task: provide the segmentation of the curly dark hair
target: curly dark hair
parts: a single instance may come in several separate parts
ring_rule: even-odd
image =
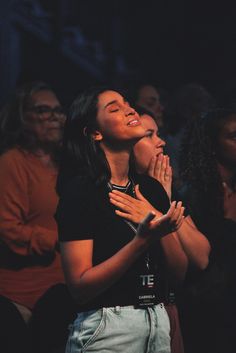
[[[40,91],[49,91],[53,92],[52,88],[44,82],[38,81],[30,82],[18,87],[12,96],[2,109],[0,113],[0,153],[10,149],[16,146],[19,146],[28,150],[31,150],[35,143],[35,138],[31,132],[27,128],[25,122],[24,115],[27,108],[30,104],[32,96],[36,93]]]
[[[217,167],[217,161],[216,150],[218,142],[218,138],[220,130],[236,111],[219,108],[220,109],[215,109],[202,114],[197,118],[193,120],[187,125],[181,146],[180,157],[180,174],[182,179],[191,190],[192,196],[192,200],[196,203],[195,207],[205,208],[210,216],[222,219],[224,214],[223,205],[223,191],[222,180]]]

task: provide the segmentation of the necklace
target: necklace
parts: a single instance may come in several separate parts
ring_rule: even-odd
[[[114,184],[113,184],[109,182],[107,184],[110,191],[115,190],[117,190],[127,194],[133,197],[134,198],[136,198],[135,189],[135,185],[132,179],[130,178],[126,186],[121,186]],[[129,227],[134,231],[135,235],[137,231],[137,226],[130,221],[123,219],[123,221],[129,225]],[[130,189],[131,186],[131,191]]]
[[[108,182],[108,188],[112,191],[113,189],[116,190],[126,193],[127,193],[128,190],[131,185],[131,182],[133,187],[133,183],[131,179],[129,179],[126,185],[127,186],[122,186],[115,184],[110,183],[112,182]]]

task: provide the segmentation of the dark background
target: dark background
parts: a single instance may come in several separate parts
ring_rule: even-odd
[[[221,90],[234,90],[236,79],[236,10],[226,6],[227,2],[220,2],[219,6],[215,2],[202,4],[177,1],[146,1],[66,0],[1,0],[0,9],[0,68],[1,72],[0,89],[0,101],[2,102],[17,85],[28,81],[40,79],[46,81],[54,87],[64,104],[70,104],[77,93],[85,87],[95,84],[105,83],[119,85],[124,85],[141,80],[156,84],[170,92],[185,83],[194,82],[202,84],[213,94],[221,94]]]

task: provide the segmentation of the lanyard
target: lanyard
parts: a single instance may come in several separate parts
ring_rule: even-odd
[[[129,196],[132,196],[134,198],[136,198],[135,189],[135,185],[132,179],[130,178],[126,186],[125,187],[121,187],[117,185],[111,184],[109,181],[107,184],[110,191],[111,191],[114,189],[123,192],[127,194],[130,187],[131,185],[132,189],[131,188],[132,195]],[[136,236],[137,233],[137,227],[131,222],[125,219],[122,220],[133,230],[133,231]],[[150,270],[150,257],[149,252],[147,252],[145,258],[145,264],[148,271]]]

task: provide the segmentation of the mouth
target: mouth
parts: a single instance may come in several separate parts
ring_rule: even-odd
[[[59,125],[52,125],[47,127],[49,128],[47,129],[52,130],[58,130],[63,128]]]
[[[130,120],[127,124],[129,126],[138,126],[142,123],[139,122],[141,121],[139,120],[135,118],[135,119]]]
[[[163,149],[162,149],[156,153],[156,157],[160,156],[162,154],[163,156]]]

